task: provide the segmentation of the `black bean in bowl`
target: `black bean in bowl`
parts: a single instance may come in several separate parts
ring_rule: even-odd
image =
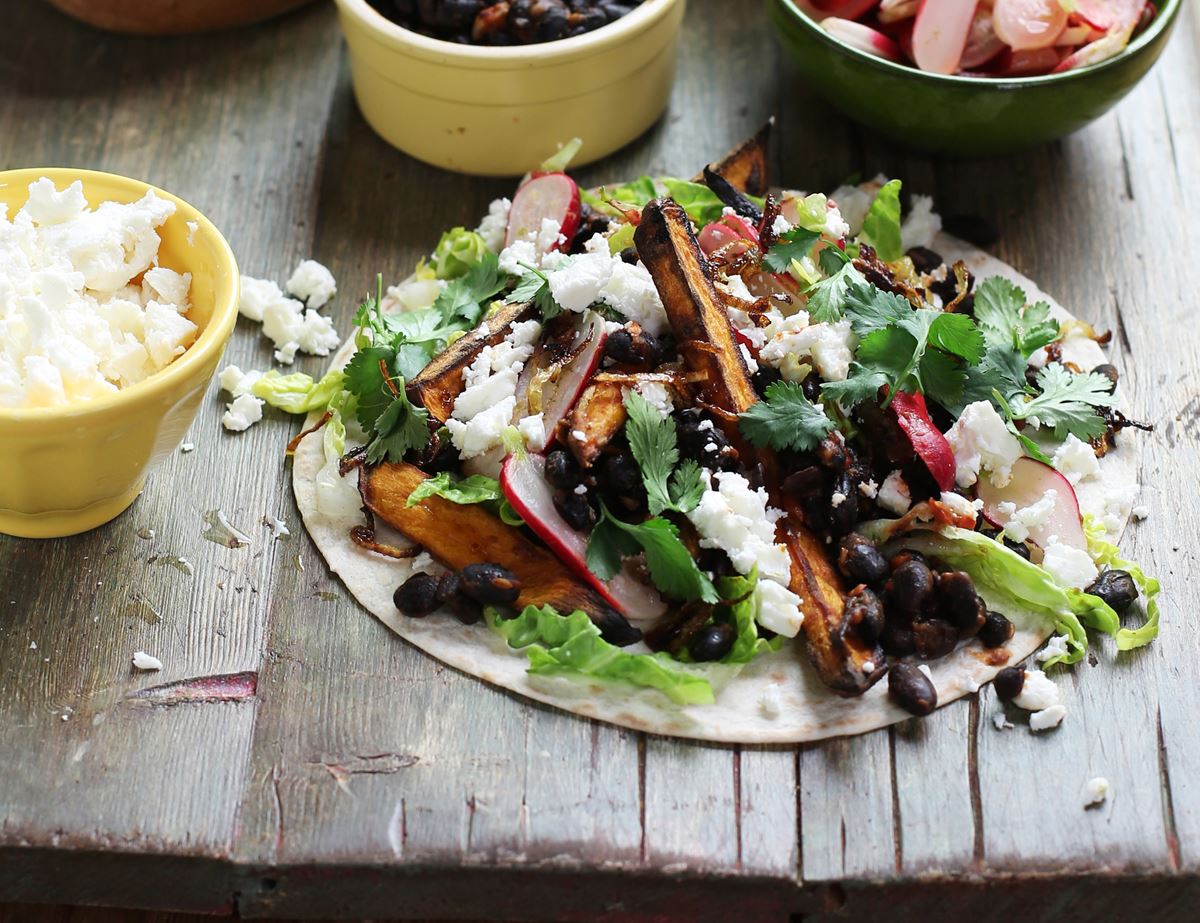
[[[368,0],[371,6],[392,22],[427,36],[457,43],[493,46],[508,46],[544,43],[580,35],[610,24],[640,6],[641,0],[469,0]]]

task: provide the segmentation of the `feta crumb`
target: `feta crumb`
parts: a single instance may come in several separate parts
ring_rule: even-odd
[[[874,479],[870,479],[865,482],[861,482],[858,486],[859,493],[868,498],[873,499],[877,496],[879,485]]]
[[[575,487],[573,492],[577,495],[581,496],[586,495],[588,489],[585,483],[580,483]]]
[[[904,515],[909,509],[911,505],[911,494],[908,486],[899,470],[894,470],[885,479],[882,485],[878,488],[877,501],[880,507],[899,516]]]
[[[275,358],[283,364],[291,364],[297,351],[325,357],[341,343],[331,319],[304,305],[301,301],[286,296],[274,282],[242,276],[239,312],[247,318],[261,323],[263,332],[276,346]]]
[[[241,284],[239,306],[239,313],[248,319],[257,322],[262,322],[266,306],[286,297],[277,284],[273,281],[254,278],[243,274],[240,280]]]
[[[1024,710],[1036,712],[1045,710],[1060,703],[1060,694],[1058,686],[1040,670],[1025,670],[1021,692],[1013,699],[1013,703]]]
[[[844,503],[847,497],[844,493],[835,491],[831,496],[830,503],[832,508],[838,508]]]
[[[703,452],[708,453],[713,453],[717,452],[719,447],[715,442],[710,440],[703,447]]]
[[[1012,723],[1007,718],[1004,712],[997,712],[993,714],[992,719],[993,726],[999,731],[1013,728]]]
[[[703,419],[698,425],[698,430],[703,431],[713,430],[714,424],[711,419]]]
[[[316,260],[308,259],[300,262],[290,277],[286,285],[287,292],[305,302],[308,308],[318,309],[327,304],[336,293],[336,282],[330,270]]]
[[[413,573],[424,573],[433,575],[437,575],[440,569],[432,557],[428,552],[422,552],[411,560],[411,569]]]
[[[585,245],[585,252],[574,256],[570,262],[548,273],[549,288],[556,301],[567,310],[581,313],[597,303],[606,304],[627,320],[636,321],[653,336],[661,335],[668,326],[665,310],[649,272],[642,263],[630,264],[609,253],[607,241],[602,235],[594,235]]]
[[[904,218],[901,225],[902,246],[906,251],[915,247],[930,247],[935,237],[942,229],[942,219],[933,209],[933,201],[931,197],[923,195],[913,195],[910,211]]]
[[[193,220],[186,221],[186,226],[188,231],[186,240],[189,246],[195,246],[195,236],[199,230],[199,223]]]
[[[1131,514],[1135,520],[1140,521],[1147,519],[1150,514],[1149,506],[1145,504],[1139,504],[1132,507]]]
[[[264,401],[249,394],[242,394],[229,404],[222,418],[222,423],[225,429],[232,432],[239,432],[244,431],[254,424],[262,419],[263,413]]]
[[[1086,783],[1084,791],[1084,809],[1101,805],[1108,797],[1110,790],[1110,783],[1105,777],[1094,777]]]
[[[586,441],[586,434],[581,430],[575,429],[577,430],[572,430],[570,434],[573,439],[579,442],[583,442]]]
[[[291,534],[289,529],[286,524],[282,519],[265,515],[262,523],[270,530],[274,539],[278,540]]]
[[[1066,714],[1066,707],[1060,704],[1051,706],[1043,710],[1033,713],[1030,717],[1029,724],[1030,730],[1036,732],[1054,728],[1060,725]]]
[[[758,703],[760,714],[765,718],[772,720],[776,719],[781,713],[783,704],[781,687],[779,683],[771,682],[763,690]]]
[[[490,203],[488,213],[481,221],[476,230],[483,238],[489,250],[498,254],[503,249],[506,235],[511,202],[508,198],[497,198]]]
[[[132,666],[136,669],[142,671],[159,671],[163,669],[163,664],[161,660],[143,651],[136,651],[132,656]]]
[[[844,185],[837,188],[830,196],[836,203],[842,217],[848,225],[851,234],[857,234],[861,231],[862,225],[879,188],[887,182],[887,178],[881,174],[870,181],[856,185]]]
[[[1048,489],[1039,500],[1027,507],[1018,509],[1012,501],[1001,502],[997,507],[999,522],[1008,538],[1017,543],[1023,543],[1028,540],[1033,530],[1045,525],[1053,514],[1059,493],[1054,489]]]
[[[1100,464],[1093,448],[1087,443],[1079,439],[1073,434],[1068,434],[1067,438],[1054,453],[1052,459],[1053,467],[1063,474],[1072,485],[1077,485],[1081,482],[1100,473]]]
[[[942,491],[939,497],[939,501],[949,508],[954,514],[961,517],[975,519],[983,505],[981,500],[972,501],[953,491]]]
[[[192,452],[196,448],[192,442],[183,442],[180,446],[180,452],[186,454]]]
[[[239,397],[243,395],[252,393],[253,386],[261,378],[263,373],[257,371],[243,372],[237,365],[231,365],[221,370],[218,376],[218,381],[220,389],[227,392],[233,397]]]
[[[1055,635],[1048,640],[1044,648],[1036,654],[1036,660],[1040,663],[1044,663],[1054,658],[1065,657],[1069,653],[1067,645],[1068,639],[1066,635]]]
[[[650,405],[656,409],[662,418],[669,417],[674,408],[672,395],[669,389],[662,383],[650,380],[641,380],[635,385],[635,389]]]
[[[523,417],[517,422],[517,428],[527,446],[534,446],[541,447],[545,445],[547,440],[543,412]]]
[[[776,216],[772,225],[772,231],[776,237],[782,237],[792,230],[792,224],[781,214]]]
[[[865,674],[873,673],[875,669],[875,665],[873,661],[868,660],[863,663],[862,669]]]
[[[785,371],[790,364],[793,368],[803,359],[810,358],[814,367],[825,381],[846,380],[858,341],[848,320],[810,325],[807,313],[801,311],[766,327],[767,343],[759,352],[759,363]]]
[[[755,622],[783,637],[796,637],[803,622],[800,597],[781,583],[768,579],[761,579],[755,589],[757,604]]]
[[[1099,574],[1098,568],[1086,551],[1060,542],[1057,536],[1051,535],[1045,547],[1042,567],[1056,583],[1065,588],[1081,589],[1091,584]]]
[[[32,650],[37,650],[38,648],[36,641],[31,641],[30,648]]]
[[[968,405],[945,436],[955,454],[956,468],[956,482],[960,488],[975,484],[982,469],[988,471],[991,482],[998,487],[1006,486],[1012,478],[1012,466],[1024,453],[1018,440],[1009,432],[1005,423],[990,402],[980,401]]]

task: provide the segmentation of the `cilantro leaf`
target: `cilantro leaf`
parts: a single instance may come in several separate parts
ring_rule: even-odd
[[[1017,427],[1009,401],[997,390],[993,390],[992,397],[993,401],[999,408],[1004,417],[1008,431],[1018,440],[1026,454],[1043,464],[1052,465],[1052,460],[1034,440]]]
[[[745,412],[739,415],[739,428],[748,441],[756,447],[769,446],[777,450],[805,451],[813,448],[837,426],[825,413],[824,409],[808,400],[798,382],[778,381],[767,387],[765,399],[756,403]]]
[[[886,292],[863,280],[849,286],[845,292],[843,309],[845,314],[850,320],[853,331],[860,337],[864,337],[873,331],[882,329],[901,322],[913,311],[912,307],[906,299],[894,293]]]
[[[502,290],[507,284],[507,277],[500,272],[497,254],[488,252],[462,276],[448,283],[439,294],[432,307],[446,323],[459,319],[471,327],[477,324],[483,313],[485,304]]]
[[[505,299],[506,303],[530,302],[538,309],[544,320],[550,320],[562,313],[563,308],[555,299],[550,289],[548,277],[545,273],[535,267],[526,265],[527,273],[519,278],[518,283]],[[570,261],[568,256],[559,266],[564,266]]]
[[[398,393],[375,422],[373,439],[367,444],[366,459],[370,465],[384,460],[398,462],[411,450],[424,448],[429,442],[428,412],[422,407],[418,408],[409,401],[403,391],[403,380],[398,380]]]
[[[670,494],[672,501],[672,508],[679,512],[686,513],[694,510],[698,504],[705,489],[701,474],[701,467],[694,459],[685,459],[676,469],[672,475],[670,483]]]
[[[395,371],[399,358],[395,349],[387,346],[370,346],[358,351],[347,366],[345,372],[345,387],[356,399],[355,415],[362,428],[372,436],[367,447],[367,461],[373,464],[381,460],[400,461],[409,450],[423,448],[429,441],[428,412],[413,405],[404,394],[404,378]]]
[[[639,524],[627,523],[617,519],[601,503],[601,519],[589,539],[586,558],[589,568],[602,579],[610,579],[621,567],[621,558],[636,554],[639,549],[645,554],[646,565],[655,586],[666,595],[675,599],[688,601],[699,599],[716,604],[720,599],[711,580],[699,569],[687,548],[680,539],[677,527],[666,519],[655,517]]]
[[[929,345],[964,360],[970,364],[978,363],[983,357],[985,350],[984,337],[970,317],[964,314],[939,312],[934,311],[931,317],[924,313],[931,309],[923,309],[912,313],[929,319],[928,330]]]
[[[1058,338],[1060,331],[1058,322],[1050,316],[1050,306],[1043,301],[1026,307],[1026,293],[1012,281],[1000,276],[992,276],[978,285],[974,299],[974,315],[990,345],[1017,351],[1026,359],[1035,351]]]
[[[1010,412],[1012,419],[1029,421],[1040,427],[1052,429],[1057,439],[1065,439],[1068,433],[1086,441],[1103,435],[1107,425],[1094,408],[1114,406],[1116,395],[1110,392],[1111,382],[1106,376],[1092,372],[1075,374],[1060,364],[1053,363],[1038,371],[1036,382],[1040,393],[1023,401],[1013,402]]]
[[[671,417],[664,418],[638,391],[631,389],[625,397],[624,402],[628,416],[626,431],[632,453],[637,461],[647,493],[650,514],[657,516],[667,509],[685,513],[694,508],[704,490],[700,480],[699,466],[694,463],[679,465],[676,425]]]
[[[901,258],[904,254],[901,235],[901,213],[899,195],[902,183],[898,180],[892,180],[881,187],[872,203],[864,220],[860,236],[873,246],[880,259],[886,262],[892,262]]]
[[[821,236],[820,231],[812,231],[798,226],[791,229],[778,239],[763,257],[763,264],[773,272],[782,273],[787,271],[793,260],[800,260],[807,256]]]
[[[821,395],[824,399],[835,401],[847,411],[863,401],[874,401],[877,397],[880,388],[888,383],[887,376],[875,369],[868,368],[857,362],[852,362],[847,380],[822,383]]]
[[[385,377],[395,377],[395,350],[385,346],[368,346],[355,353],[345,370],[345,388],[357,397],[356,419],[366,432],[372,431],[376,421],[392,401],[393,395],[386,386]]]
[[[994,399],[993,392],[998,391],[1004,399],[1011,401],[1029,390],[1025,377],[1026,359],[1011,349],[989,345],[980,363],[966,368],[966,377],[959,400],[951,403],[940,401],[946,409],[959,416],[967,404],[990,399],[1000,410],[1002,405]]]
[[[826,277],[809,288],[807,292],[807,309],[814,322],[832,322],[841,318],[848,292],[855,286],[866,285],[866,280],[840,248],[831,246],[821,250],[818,259],[819,264]]]

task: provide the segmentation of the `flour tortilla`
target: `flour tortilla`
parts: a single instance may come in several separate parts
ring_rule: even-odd
[[[364,522],[355,500],[357,472],[346,476],[348,503],[318,506],[317,476],[326,465],[319,431],[303,439],[295,453],[293,477],[295,496],[307,529],[329,565],[358,601],[394,632],[447,665],[521,695],[580,715],[648,733],[744,744],[794,743],[868,732],[912,717],[888,700],[886,679],[858,698],[839,698],[823,685],[808,662],[801,638],[774,653],[761,655],[731,679],[728,671],[715,670],[716,704],[700,706],[677,706],[656,690],[528,675],[526,654],[512,649],[483,623],[465,627],[446,611],[419,620],[400,615],[392,601],[393,590],[412,574],[412,561],[390,559],[361,549],[348,538],[349,529]],[[1017,626],[1005,663],[993,663],[992,653],[974,642],[928,664],[941,706],[973,692],[992,679],[1002,666],[1027,659],[1053,632],[1043,618],[1007,605],[994,605]],[[1115,542],[1126,524],[1136,491],[1136,442],[1127,438],[1101,460],[1101,474],[1076,488],[1082,510],[1120,525],[1107,536]],[[1030,301],[1047,300],[1061,321],[1072,317],[1032,282],[997,259],[944,233],[932,245],[949,263],[961,258],[978,279],[1001,274],[1024,288]],[[1088,337],[1073,336],[1066,339],[1063,357],[1088,370],[1105,360],[1099,346]],[[345,365],[355,350],[350,341],[335,356],[334,367]],[[306,425],[318,422],[315,413]]]

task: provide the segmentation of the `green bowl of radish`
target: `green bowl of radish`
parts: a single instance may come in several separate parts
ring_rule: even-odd
[[[991,156],[1026,148],[1066,135],[1100,117],[1131,90],[1160,56],[1178,18],[1182,0],[918,0],[765,0],[767,13],[782,44],[808,84],[851,118],[911,148],[945,156]]]

